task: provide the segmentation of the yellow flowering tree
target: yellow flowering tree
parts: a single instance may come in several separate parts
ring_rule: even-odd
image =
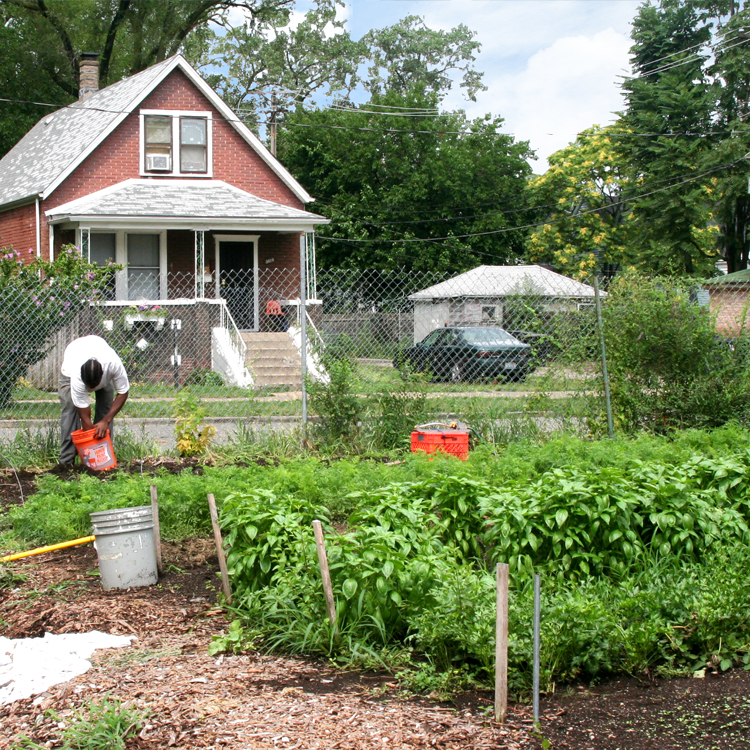
[[[545,223],[534,230],[528,241],[528,253],[531,260],[550,263],[567,274],[581,278],[588,276],[597,264],[635,264],[636,259],[629,254],[633,232],[627,205],[622,198],[628,183],[624,162],[617,148],[618,140],[609,133],[618,126],[599,127],[595,126],[579,134],[574,143],[549,157],[549,169],[532,180],[529,186],[532,201]]]

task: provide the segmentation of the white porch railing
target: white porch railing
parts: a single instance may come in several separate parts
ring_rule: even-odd
[[[247,347],[237,326],[231,314],[228,309],[226,302],[222,300],[220,306],[220,327],[226,330],[234,350],[239,358],[244,362],[245,356],[247,351]]]
[[[219,327],[212,330],[212,369],[221,372],[230,384],[249,388],[253,383],[253,377],[245,365],[247,346],[227,306],[226,302],[222,301],[219,306],[220,313],[219,320]]]

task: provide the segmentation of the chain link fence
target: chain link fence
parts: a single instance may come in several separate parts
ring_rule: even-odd
[[[303,285],[297,270],[251,269],[203,276],[135,269],[113,272],[94,302],[56,299],[49,337],[39,340],[33,316],[49,314],[37,308],[9,286],[3,290],[0,353],[0,384],[0,420],[21,421],[58,418],[57,384],[64,348],[76,337],[94,334],[103,337],[120,354],[131,380],[131,395],[120,417],[136,421],[172,419],[176,401],[186,389],[199,399],[208,419],[232,423],[316,420],[345,396],[353,400],[353,416],[381,438],[387,432],[399,441],[414,423],[464,421],[490,440],[512,439],[516,433],[588,432],[603,413],[601,352],[595,287],[536,266],[482,266],[459,275],[372,270],[324,270]],[[747,307],[748,284],[714,285],[697,304],[710,304],[717,316],[717,333],[731,338]],[[602,290],[599,301],[606,306],[607,292]]]
[[[594,288],[537,266],[498,267],[484,266],[457,276],[399,271],[326,270],[307,282],[302,296],[298,271],[251,269],[203,276],[131,268],[111,274],[95,301],[81,307],[79,301],[62,302],[60,318],[47,340],[30,340],[29,312],[8,286],[3,292],[2,358],[26,363],[26,373],[7,385],[5,398],[0,399],[0,420],[54,419],[58,416],[57,385],[64,349],[74,338],[93,334],[103,337],[120,354],[131,380],[131,394],[121,416],[137,420],[172,418],[175,402],[186,387],[199,398],[208,418],[228,420],[302,418],[308,382],[312,388],[309,415],[316,420],[315,386],[331,384],[330,365],[341,360],[350,363],[350,389],[361,402],[361,418],[382,421],[382,396],[388,396],[390,405],[411,402],[415,421],[462,420],[496,427],[530,415],[543,427],[582,430],[599,373]]]

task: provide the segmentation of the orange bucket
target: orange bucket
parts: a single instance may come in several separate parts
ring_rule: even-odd
[[[116,467],[117,463],[110,436],[109,429],[106,433],[105,437],[101,439],[95,438],[95,429],[87,430],[80,430],[71,432],[72,440],[84,465],[89,468],[96,471],[107,470]]]

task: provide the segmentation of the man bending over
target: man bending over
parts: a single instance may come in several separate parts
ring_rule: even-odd
[[[65,349],[59,383],[59,397],[62,409],[61,418],[61,440],[60,465],[71,468],[77,452],[71,436],[72,431],[82,428],[86,430],[94,429],[96,438],[103,439],[108,429],[112,435],[112,421],[128,399],[129,385],[128,377],[120,357],[101,337],[92,335],[75,339]],[[92,421],[89,393],[93,391],[95,395],[95,422]]]

